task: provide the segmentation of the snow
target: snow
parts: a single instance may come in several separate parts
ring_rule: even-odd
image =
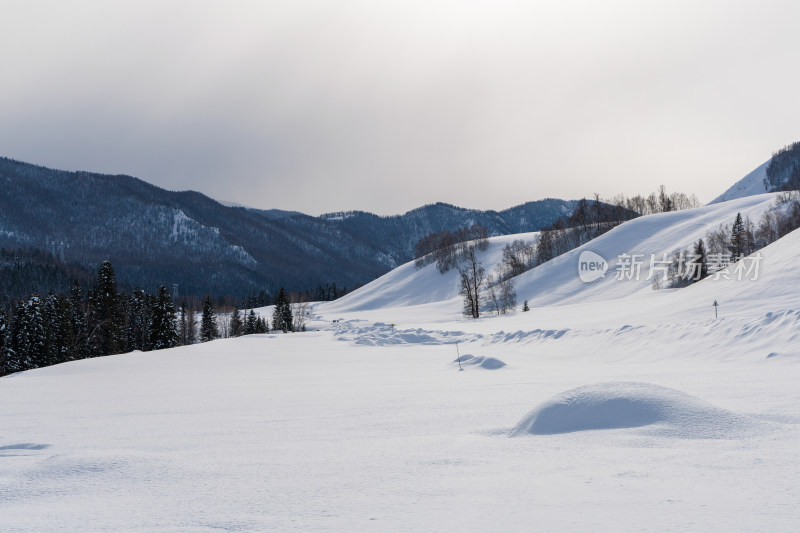
[[[519,436],[525,434],[541,435],[565,433],[580,431],[646,427],[661,435],[686,438],[718,438],[731,437],[753,425],[749,419],[712,406],[706,402],[676,390],[646,383],[625,382],[586,385],[557,395],[547,400],[524,417],[511,432],[509,436]]]
[[[762,164],[732,186],[722,194],[709,203],[713,204],[750,196],[757,195],[769,192],[766,181],[766,170],[770,161],[768,160]]]
[[[325,306],[329,313],[370,310],[388,307],[404,307],[453,299],[458,296],[460,284],[458,273],[454,268],[442,275],[434,262],[418,269],[413,261],[402,265],[374,281]],[[477,253],[487,272],[491,273],[501,261],[503,248],[515,240],[531,241],[537,237],[538,232],[492,237],[486,250]]]
[[[465,354],[459,358],[457,357],[453,363],[460,368],[474,368],[490,370],[496,370],[505,367],[506,363],[501,360],[494,357],[476,356],[469,354]]]
[[[517,279],[519,296],[534,303],[530,312],[473,320],[462,318],[451,275],[405,265],[335,303],[315,304],[308,333],[252,335],[168,350],[87,359],[0,378],[0,528],[4,531],[208,532],[213,531],[567,531],[612,530],[795,531],[800,520],[796,489],[800,466],[800,297],[797,231],[763,249],[762,271],[757,280],[705,280],[684,289],[652,291],[648,282],[615,281],[610,276],[586,285],[578,280],[575,250],[566,260],[544,264]],[[630,221],[585,247],[607,258],[625,248],[658,252],[684,246],[739,211],[755,214],[771,205],[772,194]],[[493,239],[482,257],[485,266],[494,264],[509,237]],[[506,364],[492,372],[481,364],[495,360]],[[713,300],[720,302],[719,318],[714,318]]]

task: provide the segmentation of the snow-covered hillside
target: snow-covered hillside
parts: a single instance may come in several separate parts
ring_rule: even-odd
[[[757,222],[763,213],[775,204],[775,193],[746,197],[732,201],[688,210],[652,215],[631,220],[615,228],[606,234],[519,277],[517,282],[519,298],[526,298],[538,306],[605,300],[652,292],[654,279],[663,278],[664,254],[669,258],[677,250],[690,250],[699,239],[704,239],[709,231],[717,229],[720,225],[733,223],[738,213]],[[584,251],[594,252],[608,261],[608,271],[604,277],[588,283],[582,281],[578,275],[578,261]],[[641,256],[641,271],[638,278],[619,280],[617,274],[623,275],[621,261],[634,261],[619,257],[624,254]]]
[[[767,176],[766,171],[770,161],[768,160],[759,166],[743,178],[737,182],[722,194],[709,203],[713,204],[750,196],[762,194],[770,191],[766,180]]]
[[[624,297],[639,293],[652,292],[652,279],[650,279],[651,255],[655,253],[657,261],[663,259],[663,254],[690,248],[709,231],[733,222],[738,213],[757,221],[763,212],[774,204],[776,194],[764,194],[694,209],[641,217],[624,223],[601,237],[515,278],[519,300],[529,299],[533,306],[546,306]],[[411,261],[394,270],[337,301],[321,305],[318,310],[330,314],[410,306],[449,300],[448,310],[460,313],[458,274],[453,270],[442,276],[433,264],[417,270]],[[592,251],[608,261],[608,270],[605,277],[589,283],[582,282],[578,275],[578,261],[583,251]],[[501,259],[503,246],[520,237],[528,242],[536,237],[536,233],[491,238],[489,249],[479,256],[488,273],[493,271]],[[642,254],[643,262],[639,279],[619,281],[615,277],[620,254]],[[657,263],[655,277],[660,276]]]
[[[388,307],[403,307],[450,300],[458,296],[460,284],[458,272],[454,268],[443,274],[439,272],[435,263],[430,264],[420,268],[416,268],[414,261],[410,261],[340,299],[324,305],[327,313],[370,310]],[[501,261],[503,248],[515,240],[533,241],[539,233],[532,233],[518,234],[490,238],[488,248],[484,251],[478,252],[478,256],[488,274],[492,274]]]

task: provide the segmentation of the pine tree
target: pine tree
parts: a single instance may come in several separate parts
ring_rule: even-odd
[[[15,350],[17,357],[14,371],[26,370],[47,366],[46,336],[40,298],[34,295],[27,302],[18,306],[15,318],[16,325],[15,338]]]
[[[135,289],[131,295],[128,308],[128,317],[126,334],[128,350],[147,351],[149,344],[150,322],[150,310],[148,304],[148,299],[146,293],[140,289]]]
[[[130,317],[130,311],[132,296],[124,293],[118,293],[117,322],[117,329],[119,337],[119,353],[124,353],[132,350],[134,348],[129,348],[127,333]]]
[[[105,261],[101,264],[98,274],[97,284],[93,289],[90,296],[89,339],[90,349],[92,356],[99,356],[120,353],[122,346],[122,333],[119,303],[119,297],[117,293],[114,270],[109,261]]]
[[[186,336],[186,345],[196,344],[197,323],[195,311],[193,307],[189,307],[187,311]]]
[[[213,307],[211,302],[210,297],[206,296],[203,306],[203,310],[201,319],[200,340],[202,342],[207,342],[218,338],[219,334]]]
[[[59,363],[75,360],[77,357],[75,350],[75,338],[73,333],[72,324],[73,319],[71,314],[72,310],[69,299],[64,297],[57,297],[56,301],[58,317],[58,327],[54,337],[58,347],[57,358]]]
[[[255,314],[253,309],[251,309],[247,317],[245,325],[245,334],[247,335],[257,333],[258,325],[258,318]]]
[[[158,290],[155,303],[152,309],[152,318],[150,330],[150,345],[151,349],[155,350],[176,347],[178,343],[176,311],[170,295],[165,286],[161,285]]]
[[[522,311],[525,312],[529,311],[530,310],[528,302],[528,300],[525,300],[523,304]]]
[[[62,363],[73,359],[72,350],[74,343],[71,332],[71,318],[69,314],[70,308],[68,300],[55,296],[51,291],[45,300],[42,309],[46,340],[46,366]]]
[[[709,276],[707,255],[704,243],[701,238],[694,247],[694,258],[692,264],[693,274],[690,281],[692,282],[704,279]]]
[[[60,348],[59,343],[59,317],[57,300],[54,294],[50,291],[42,306],[42,313],[45,336],[44,357],[44,363],[40,366],[48,366],[56,364],[60,362],[59,357]]]
[[[241,336],[244,332],[244,327],[238,307],[235,307],[233,312],[231,316],[230,325],[230,337],[236,337]]]
[[[293,321],[291,307],[288,296],[282,286],[276,298],[275,308],[273,314],[273,329],[282,331],[285,333],[291,331]]]
[[[746,238],[744,224],[741,214],[738,212],[731,231],[730,241],[728,247],[731,254],[731,261],[737,261],[745,255]]]
[[[0,306],[0,377],[10,373],[8,362],[8,341],[7,343],[8,334],[7,319],[5,310]]]
[[[73,344],[70,351],[73,358],[84,358],[89,356],[88,344],[87,341],[88,335],[85,308],[83,298],[83,292],[77,281],[74,281],[73,285],[70,291],[69,306],[69,311],[71,330],[70,335],[73,340]]]
[[[8,372],[11,373],[23,371],[29,368],[25,357],[20,350],[20,345],[22,344],[23,328],[23,323],[25,319],[26,309],[24,303],[20,301],[15,307],[12,315],[11,324],[6,340],[6,367]]]

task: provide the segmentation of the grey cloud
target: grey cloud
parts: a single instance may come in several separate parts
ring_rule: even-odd
[[[0,25],[4,70],[0,116],[0,154],[54,167],[131,174],[171,189],[196,189],[215,197],[258,207],[294,209],[312,213],[344,209],[366,209],[389,214],[437,200],[479,208],[499,208],[547,196],[573,198],[585,195],[648,192],[662,183],[709,200],[784,144],[797,140],[798,108],[792,104],[799,86],[794,54],[800,40],[793,27],[800,10],[791,2],[503,2],[450,0],[390,2],[70,2],[11,3]]]

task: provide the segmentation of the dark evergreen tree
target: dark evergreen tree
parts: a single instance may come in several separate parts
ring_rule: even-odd
[[[68,298],[59,296],[56,300],[58,319],[58,328],[54,335],[58,348],[58,353],[57,357],[60,363],[74,360],[78,358],[75,348],[76,342],[72,326],[73,319],[71,314],[72,308]]]
[[[291,307],[288,296],[282,286],[275,300],[275,308],[273,314],[273,329],[285,332],[291,331],[293,320]]]
[[[262,289],[259,293],[256,302],[256,307],[262,307],[267,306],[271,304],[271,300],[270,296],[266,291]]]
[[[176,347],[178,343],[176,310],[170,295],[165,286],[161,285],[155,300],[155,304],[152,308],[152,315],[150,329],[150,345],[151,349],[155,350]]]
[[[99,268],[96,286],[92,289],[89,299],[89,341],[91,356],[99,356],[120,353],[123,345],[122,340],[122,332],[119,299],[116,286],[115,275],[113,267],[109,261],[104,261]]]
[[[260,317],[257,322],[256,334],[257,333],[268,333],[268,329],[269,329],[266,322],[266,318]]]
[[[24,302],[20,301],[16,305],[12,314],[11,325],[6,340],[7,345],[6,352],[6,366],[9,373],[24,371],[31,367],[29,366],[25,356],[20,352],[20,346],[24,328],[23,323],[25,319],[26,309]]]
[[[72,352],[73,341],[71,337],[71,318],[69,314],[69,304],[67,300],[57,297],[51,292],[45,300],[42,307],[42,312],[44,320],[46,361],[44,366],[58,364],[73,359]]]
[[[141,289],[135,289],[129,298],[127,328],[126,334],[128,349],[144,351],[148,349],[149,345],[150,321],[150,309],[147,296]]]
[[[741,214],[738,212],[731,231],[730,241],[728,247],[731,254],[731,261],[737,261],[745,255],[746,242],[747,238],[745,232],[744,223]]]
[[[8,335],[7,316],[4,308],[0,307],[0,376],[4,376],[10,372],[8,364],[8,343],[7,341]]]
[[[708,277],[708,263],[705,245],[701,238],[694,247],[694,257],[692,263],[691,281],[698,281]]]
[[[16,371],[38,368],[47,365],[46,332],[45,334],[44,320],[41,309],[41,303],[39,297],[34,295],[25,303],[20,303],[15,320],[15,351],[17,355]]]
[[[70,291],[69,306],[69,312],[71,328],[70,336],[73,340],[73,344],[70,351],[73,358],[84,358],[89,356],[89,352],[87,340],[88,334],[85,308],[85,304],[83,298],[83,291],[77,281],[74,281]]]
[[[59,318],[58,307],[55,295],[50,291],[42,303],[41,312],[42,311],[45,340],[44,353],[44,362],[41,366],[49,366],[59,363],[59,349],[57,337],[59,326]]]
[[[200,340],[202,342],[207,342],[215,339],[219,337],[218,326],[217,328],[216,318],[210,297],[206,296],[203,305],[203,310],[201,319]]]
[[[189,345],[197,343],[197,321],[195,312],[194,307],[189,306],[187,310],[186,338],[186,344]]]
[[[233,312],[231,316],[230,323],[229,335],[232,337],[236,337],[241,336],[244,332],[244,327],[238,307],[236,307]]]
[[[525,300],[523,304],[522,311],[525,312],[529,311],[530,310],[528,302],[528,300]]]
[[[258,325],[258,318],[255,314],[253,308],[248,313],[245,325],[245,334],[252,334],[257,333]]]

